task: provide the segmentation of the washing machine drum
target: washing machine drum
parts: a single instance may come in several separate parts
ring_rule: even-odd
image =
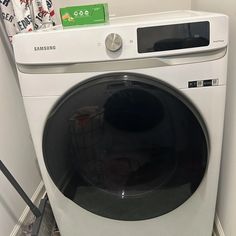
[[[66,93],[58,102],[49,115],[45,126],[43,140],[43,151],[45,164],[50,175],[55,184],[65,196],[69,198],[81,207],[97,215],[113,219],[130,221],[154,218],[172,211],[189,199],[194,193],[203,179],[207,164],[208,156],[208,145],[207,132],[202,119],[190,101],[178,91],[162,83],[158,79],[139,74],[116,73],[118,74],[106,74],[88,80],[78,85]]]

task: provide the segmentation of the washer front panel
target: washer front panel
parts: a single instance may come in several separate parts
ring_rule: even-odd
[[[76,86],[61,98],[49,115],[45,127],[43,141],[43,150],[46,167],[53,181],[64,194],[78,205],[95,214],[112,219],[129,221],[150,219],[167,213],[175,209],[189,199],[199,186],[205,174],[208,156],[208,144],[205,127],[199,114],[190,102],[180,93],[154,78],[139,74],[128,73],[104,74]]]

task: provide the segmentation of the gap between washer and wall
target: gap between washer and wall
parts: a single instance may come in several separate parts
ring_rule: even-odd
[[[33,215],[30,210],[28,206],[24,209],[24,210],[17,223],[14,227],[10,235],[11,236],[17,236],[20,230],[22,225],[26,224],[32,219]],[[46,193],[43,181],[41,181],[33,195],[31,199],[32,202],[37,206],[38,206],[40,201]]]

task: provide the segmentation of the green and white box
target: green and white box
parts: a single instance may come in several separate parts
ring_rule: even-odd
[[[108,4],[97,4],[93,5],[90,5],[76,6],[61,8],[60,11],[61,19],[63,27],[82,25],[106,23],[109,21]]]

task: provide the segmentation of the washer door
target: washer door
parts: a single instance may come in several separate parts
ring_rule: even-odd
[[[150,219],[170,212],[185,202],[196,190],[203,179],[207,164],[208,154],[208,147],[207,132],[200,116],[191,103],[179,92],[155,79],[141,74],[119,73],[99,76],[78,85],[60,99],[48,117],[43,135],[43,151],[45,163],[50,176],[59,189],[69,198],[81,207],[95,214],[112,219],[129,221]]]

